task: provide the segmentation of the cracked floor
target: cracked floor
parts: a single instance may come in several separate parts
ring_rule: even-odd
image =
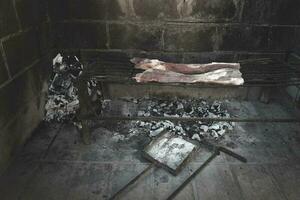
[[[0,193],[1,199],[10,200],[18,199],[25,200],[56,199],[107,199],[150,164],[141,157],[140,151],[151,139],[142,134],[134,137],[127,141],[112,141],[113,132],[107,128],[99,127],[92,132],[93,140],[91,145],[82,144],[77,130],[72,124],[41,124],[33,136],[19,153],[15,160],[5,173],[0,177]],[[231,199],[244,200],[261,199],[283,199],[287,200],[299,199],[300,193],[300,125],[296,123],[236,123],[234,131],[226,136],[220,144],[248,158],[248,163],[242,163],[226,155],[222,154],[215,159],[183,190],[178,195],[175,199]],[[208,150],[202,149],[194,155],[190,162],[176,178],[161,168],[154,168],[149,173],[123,194],[122,199],[165,199],[196,169],[212,154]],[[278,103],[266,104],[242,101],[243,102],[231,102],[229,107],[232,113],[237,112],[239,116],[282,117],[288,117],[292,115],[285,107]]]

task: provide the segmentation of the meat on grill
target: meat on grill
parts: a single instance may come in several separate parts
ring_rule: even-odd
[[[171,71],[186,74],[200,74],[205,73],[216,70],[226,68],[236,69],[240,69],[240,64],[238,63],[220,63],[216,62],[205,64],[183,64],[169,63],[165,62],[155,59],[138,58],[134,58],[130,60],[132,61],[131,62],[135,64],[135,68],[147,70],[148,69],[158,69],[164,71]]]
[[[223,68],[225,69],[220,69],[202,74],[195,74],[191,75],[179,73],[171,71],[169,71],[158,69],[148,69],[142,73],[138,73],[134,78],[137,82],[145,83],[149,82],[172,83],[204,83],[211,84],[234,85],[242,85],[244,82],[241,72],[237,69],[227,68]]]

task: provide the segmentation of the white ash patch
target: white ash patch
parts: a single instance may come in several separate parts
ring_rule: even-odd
[[[46,111],[46,115],[45,120],[48,121],[62,121],[66,118],[71,116],[75,114],[77,109],[79,108],[79,103],[78,99],[66,99],[64,95],[49,95],[48,98],[48,100],[45,106]]]
[[[196,147],[195,145],[183,139],[176,136],[172,136],[172,134],[168,133],[167,133],[162,136],[156,140],[151,143],[146,149],[146,153],[154,159],[174,170],[176,170]]]

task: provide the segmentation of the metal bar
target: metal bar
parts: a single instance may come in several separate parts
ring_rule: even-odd
[[[153,163],[148,166],[148,167],[135,177],[122,188],[111,197],[110,200],[112,200],[119,199],[121,194],[130,186],[134,184],[137,180],[147,173],[147,172],[153,168],[155,164],[154,165]]]
[[[182,85],[187,85],[191,86],[191,85],[203,87],[208,87],[212,86],[217,87],[242,87],[248,84],[258,84],[265,85],[269,84],[274,85],[298,84],[300,84],[300,78],[283,76],[277,77],[262,77],[258,75],[259,76],[254,76],[250,78],[248,77],[244,77],[245,83],[244,85],[236,85],[214,84],[200,83],[202,82],[196,83],[172,83],[152,82],[138,83],[131,78],[127,78],[117,79],[114,77],[103,77],[101,76],[95,77],[96,80],[108,83],[130,83],[138,85],[143,85],[147,84],[148,85],[152,84],[159,85],[177,85],[175,86]]]
[[[291,72],[299,73],[299,69],[298,69],[294,67],[290,67],[280,66],[277,67],[273,65],[271,66],[266,66],[252,67],[254,66],[248,67],[243,67],[239,70],[242,72],[249,73],[259,73],[260,71],[265,72],[267,72],[267,74]],[[114,66],[111,64],[108,65],[110,66],[103,66],[103,65],[97,68],[93,69],[88,69],[84,71],[84,74],[86,74],[98,72],[110,72],[115,71],[115,72],[119,71],[120,72],[127,73],[128,71],[135,72],[141,72],[145,71],[141,69],[137,69],[131,66],[127,67],[121,66]],[[281,68],[284,67],[286,68]]]
[[[208,149],[213,150],[217,150],[235,158],[240,161],[246,163],[247,161],[248,160],[244,157],[224,147],[212,144],[212,143],[206,140],[201,140],[203,141],[199,142],[200,144],[205,145]]]
[[[248,160],[244,157],[226,148],[221,146],[215,145],[211,143],[206,140],[204,140],[200,142],[202,144],[208,147],[208,149],[212,149],[216,150],[220,152],[222,152],[229,155],[230,156],[231,156],[242,162],[246,163],[247,161]]]
[[[84,76],[82,77],[101,76],[109,78],[114,77],[118,77],[117,75],[119,75],[119,77],[132,77],[137,73],[141,73],[143,71],[135,71],[131,69],[116,70],[114,69],[108,69],[106,70],[97,71],[87,72],[81,76]],[[289,75],[297,77],[299,77],[300,73],[294,70],[279,71],[275,71],[269,72],[267,70],[255,71],[247,71],[241,70],[242,74],[243,77],[256,76],[256,75],[263,76],[276,77],[274,76],[281,77],[279,76]]]
[[[171,200],[175,198],[182,190],[183,188],[184,190],[185,186],[189,184],[191,180],[199,174],[213,159],[221,153],[217,150],[214,151],[214,152],[202,165],[189,177],[172,193],[167,199],[167,200]]]
[[[292,118],[288,118],[284,119],[284,118],[280,119],[280,118],[276,119],[268,118],[215,118],[195,117],[191,118],[183,117],[140,117],[132,116],[134,117],[129,117],[123,116],[125,117],[98,117],[95,119],[102,121],[138,121],[136,120],[145,121],[161,121],[165,120],[174,121],[199,121],[208,122],[212,121],[217,122],[221,121],[228,122],[251,122],[272,123],[299,123],[300,119]],[[89,119],[96,116],[93,115],[86,115],[81,117]]]
[[[229,155],[233,157],[242,162],[246,163],[247,161],[248,160],[244,157],[240,155],[239,155],[236,153],[224,147],[218,146],[217,147],[219,151]]]
[[[103,75],[108,75],[106,76],[112,75],[115,73],[117,73],[129,75],[131,74],[143,72],[144,71],[139,70],[135,70],[131,68],[124,68],[120,69],[110,68],[102,68],[102,69],[90,71],[85,71],[85,74],[84,72],[83,76],[98,75],[98,74]],[[270,69],[259,69],[253,70],[241,69],[241,71],[243,74],[243,76],[248,75],[257,75],[255,74],[264,75],[277,75],[286,74],[299,75],[300,73],[296,70],[292,69],[280,70],[274,70],[270,71]]]
[[[131,78],[136,76],[134,75],[140,72],[134,73],[133,71],[131,74],[118,71],[110,71],[110,74],[105,73],[99,73],[95,72],[93,73],[98,75],[88,74],[82,75],[87,79],[88,79],[92,77],[96,77],[96,79],[109,80],[116,81],[120,81],[134,80]],[[243,74],[242,77],[247,80],[247,79],[251,79],[259,77],[260,78],[281,78],[279,79],[289,78],[300,79],[300,73],[288,72],[282,73],[278,73],[266,74],[263,72],[259,73],[251,73]]]
[[[136,68],[135,68],[133,64],[120,63],[116,62],[109,62],[101,63],[99,62],[98,64],[88,66],[91,68],[85,68],[87,72],[88,71],[98,70],[110,68],[121,69],[126,69],[130,68],[136,70],[142,70],[144,69]],[[270,68],[283,71],[287,69],[297,69],[297,66],[289,65],[283,64],[285,65],[277,64],[243,64],[240,69],[245,69],[266,68],[264,69]]]
[[[158,86],[166,86],[185,87],[204,88],[235,88],[254,87],[283,87],[296,85],[300,85],[300,81],[298,82],[290,82],[276,83],[278,82],[272,83],[264,83],[257,81],[256,82],[258,83],[254,83],[246,80],[246,83],[243,85],[217,85],[197,84],[190,84],[180,83],[182,84],[174,83],[156,83],[152,82],[146,83],[137,83],[132,80],[118,80],[120,81],[112,80],[106,80],[101,79],[99,80],[107,83],[116,84],[136,85],[143,86],[141,85],[153,86],[157,85]]]
[[[133,76],[129,76],[125,74],[116,74],[118,75],[107,77],[109,76],[104,76],[100,75],[96,76],[90,76],[85,78],[86,80],[90,80],[90,77],[92,77],[99,81],[101,81],[111,83],[121,83],[125,82],[134,83],[138,85],[149,84],[171,85],[173,84],[177,85],[181,84],[182,85],[187,85],[206,86],[212,85],[215,86],[227,86],[238,87],[235,85],[229,85],[215,84],[211,83],[211,84],[199,82],[200,83],[188,83],[172,82],[168,83],[158,82],[147,82],[143,83],[141,82],[137,82],[131,77],[135,77]],[[244,74],[243,79],[245,80],[245,84],[253,83],[258,84],[273,84],[271,85],[277,84],[298,83],[300,82],[300,73],[298,76],[284,75],[266,75],[256,74],[258,75],[253,75],[249,76]]]
[[[88,74],[83,75],[84,78],[85,76],[88,80],[91,77],[95,77],[98,79],[108,80],[115,81],[125,81],[132,80],[132,77],[136,76],[134,72],[129,73],[129,72],[111,71],[110,70],[109,74],[104,72],[99,73],[95,72],[93,73],[98,75]],[[286,79],[290,79],[292,78],[298,80],[300,79],[300,73],[291,72],[277,73],[271,73],[267,74],[262,71],[261,73],[244,73],[242,76],[243,78],[247,80],[257,78],[267,78]]]

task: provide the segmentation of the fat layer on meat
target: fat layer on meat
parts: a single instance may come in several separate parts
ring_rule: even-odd
[[[135,58],[131,59],[131,62],[135,64],[135,68],[140,69],[146,70],[151,69],[157,69],[165,71],[169,71],[186,74],[198,74],[205,73],[216,70],[224,68],[239,69],[240,69],[240,64],[238,63],[232,63],[214,62],[206,64],[187,64],[169,63],[165,62],[155,59],[138,58]]]
[[[225,69],[220,69],[202,74],[197,74],[189,75],[175,72],[171,71],[167,71],[159,69],[149,69],[145,71],[143,73],[139,73],[133,78],[138,82],[145,83],[149,82],[172,83],[204,83],[211,84],[234,85],[242,85],[244,82],[241,72],[237,69],[227,68],[223,68]]]

